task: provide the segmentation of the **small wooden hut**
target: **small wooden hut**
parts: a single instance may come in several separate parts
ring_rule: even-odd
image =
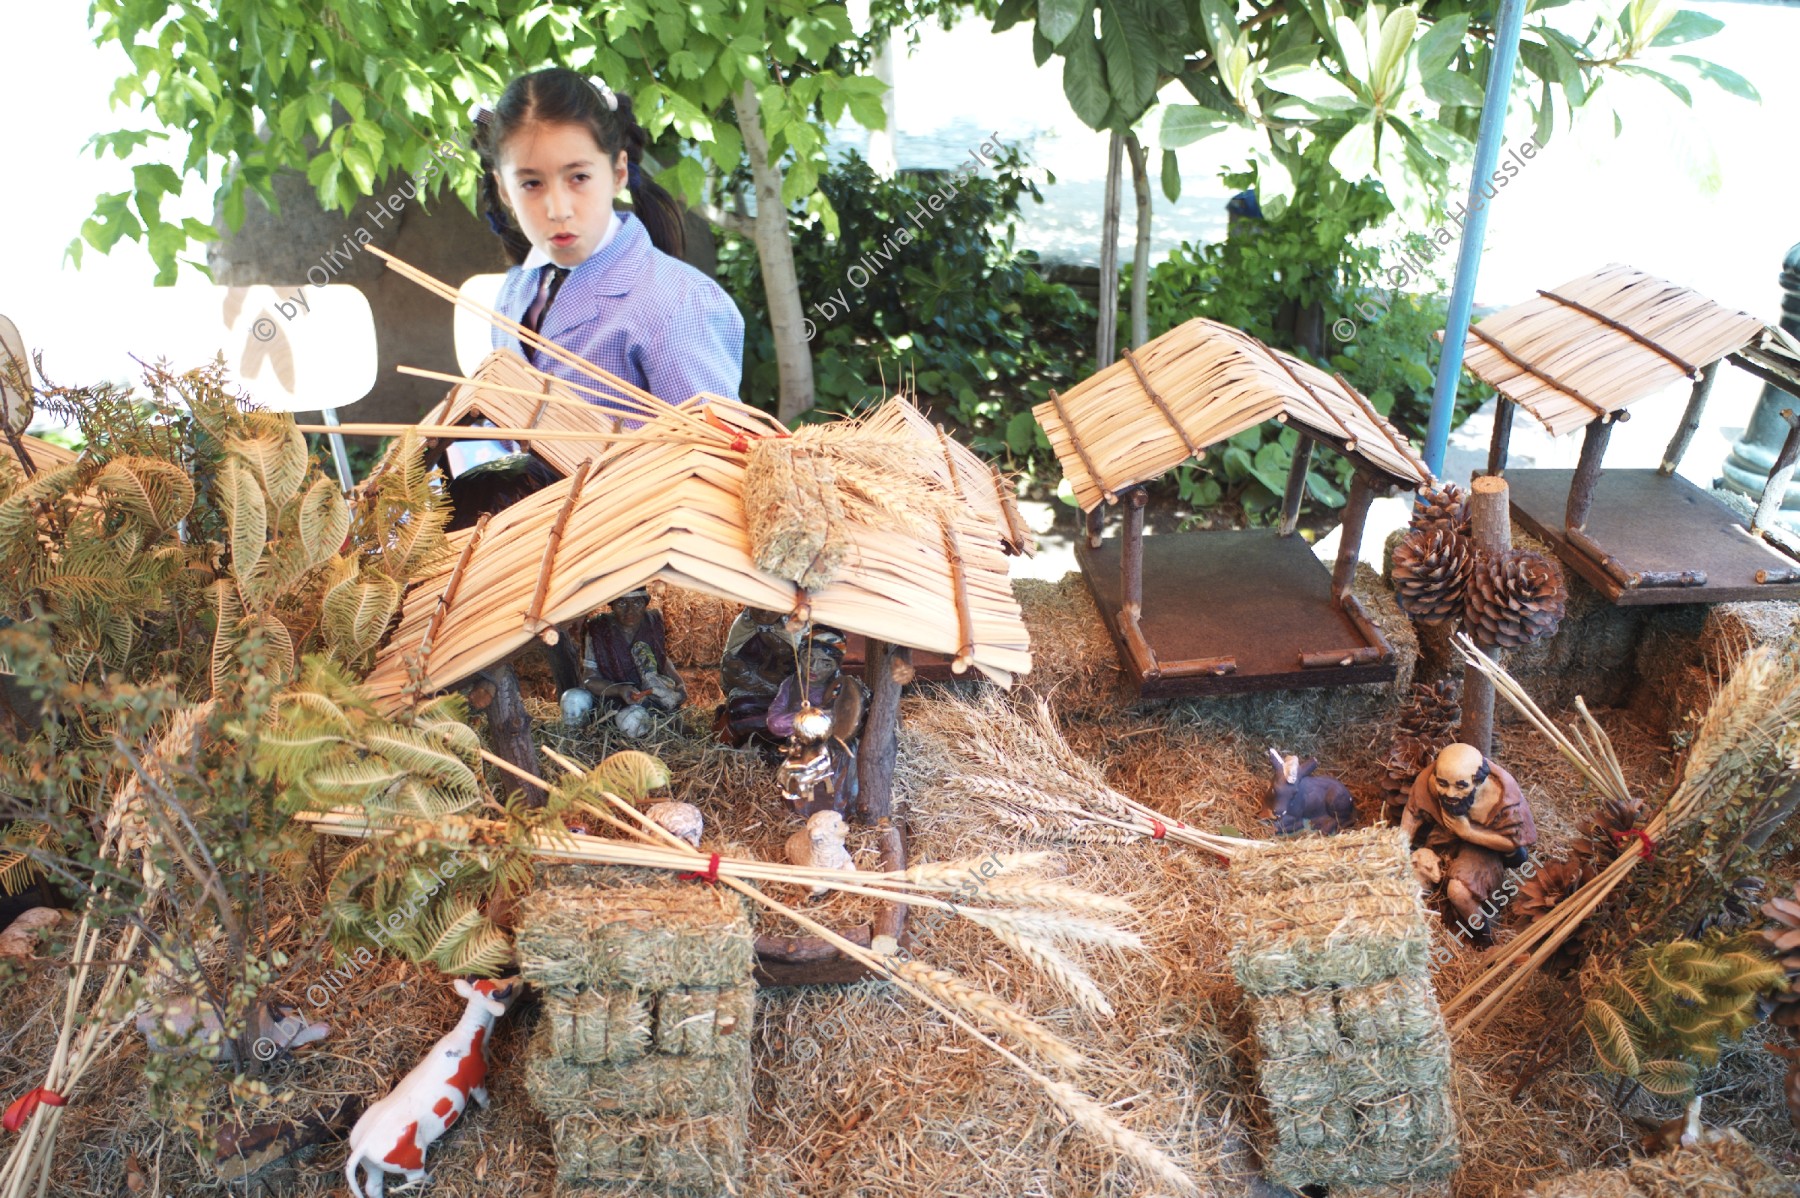
[[[1800,434],[1790,433],[1755,518],[1747,522],[1722,501],[1674,473],[1695,433],[1721,361],[1728,361],[1791,394],[1800,395],[1800,347],[1756,317],[1724,308],[1701,295],[1632,268],[1615,263],[1471,325],[1465,347],[1465,368],[1500,392],[1487,472],[1507,477],[1513,510],[1526,529],[1553,546],[1563,561],[1619,605],[1644,605],[1788,598],[1800,577],[1796,562],[1769,527],[1800,451]],[[1684,378],[1694,383],[1687,408],[1658,469],[1601,470],[1613,424],[1630,418],[1628,407]],[[1578,463],[1574,470],[1505,470],[1515,408],[1523,408],[1555,435],[1586,429]]]
[[[1410,445],[1350,384],[1229,326],[1197,317],[1169,331],[1034,410],[1090,523],[1077,557],[1139,694],[1151,697],[1392,681],[1397,672],[1388,643],[1351,592],[1363,526],[1375,494],[1428,485],[1432,475]],[[1300,432],[1277,530],[1230,530],[1144,535],[1144,484],[1222,441],[1269,420],[1292,424]],[[1335,569],[1327,570],[1295,531],[1314,446],[1322,443],[1345,455],[1355,467]],[[1123,531],[1110,541],[1100,535],[1103,504],[1123,504]]]
[[[708,420],[729,428],[737,443],[685,437],[691,423],[664,415],[638,429],[634,441],[608,447],[594,443],[572,474],[450,538],[446,564],[411,587],[365,686],[378,702],[391,708],[461,681],[624,594],[656,579],[749,606],[780,610],[866,638],[870,699],[857,759],[859,798],[850,816],[881,828],[885,869],[905,868],[904,841],[889,820],[901,687],[912,675],[912,650],[944,654],[959,674],[971,667],[1004,686],[1030,669],[1028,635],[1010,584],[1006,553],[1020,548],[1019,525],[997,476],[938,435],[904,400],[895,399],[868,419],[877,429],[907,430],[929,443],[943,480],[960,499],[935,537],[893,526],[856,525],[853,552],[836,578],[811,592],[754,565],[745,496],[749,443],[788,434],[774,419],[733,404],[708,408]],[[760,978],[767,984],[851,981],[866,971],[817,938],[759,939]],[[840,931],[866,946],[874,935],[899,938],[905,909],[892,907],[874,924]]]
[[[36,470],[54,469],[73,464],[79,456],[76,452],[37,437],[26,434],[17,434],[0,439],[0,450],[22,466],[26,464],[19,454],[29,459],[32,468]]]

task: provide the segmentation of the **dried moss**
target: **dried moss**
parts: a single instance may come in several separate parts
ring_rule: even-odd
[[[1621,1168],[1588,1170],[1554,1179],[1522,1192],[1520,1198],[1795,1198],[1797,1187],[1734,1132],[1726,1131],[1710,1142],[1658,1156],[1638,1159]]]

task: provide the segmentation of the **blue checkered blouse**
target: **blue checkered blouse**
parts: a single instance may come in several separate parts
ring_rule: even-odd
[[[736,399],[741,381],[744,322],[733,301],[717,283],[692,266],[655,249],[643,224],[630,212],[618,212],[620,226],[608,240],[563,280],[539,331],[560,346],[670,402],[678,403],[704,391]],[[535,249],[523,265],[508,270],[496,306],[501,313],[520,322],[535,297],[541,276],[536,264],[549,259]],[[539,354],[537,367],[566,381],[599,387],[590,376],[547,354]],[[511,333],[495,327],[491,344],[523,355],[522,343]]]

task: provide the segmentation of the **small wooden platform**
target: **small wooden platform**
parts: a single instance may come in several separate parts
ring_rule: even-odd
[[[1299,535],[1282,538],[1273,529],[1168,533],[1145,537],[1141,632],[1161,664],[1229,656],[1237,659],[1235,673],[1144,678],[1126,647],[1118,623],[1121,601],[1120,551],[1118,538],[1107,538],[1098,550],[1087,549],[1085,537],[1077,541],[1077,558],[1120,653],[1121,662],[1144,698],[1159,698],[1393,681],[1398,670],[1391,658],[1368,664],[1303,669],[1301,654],[1362,648],[1370,644],[1331,597],[1331,573]]]
[[[1567,541],[1563,526],[1573,470],[1510,469],[1505,472],[1515,518],[1534,535],[1553,546],[1560,560],[1619,606],[1658,605],[1800,599],[1800,585],[1756,583],[1757,570],[1793,570],[1799,563],[1748,532],[1747,521],[1724,503],[1678,475],[1665,476],[1653,469],[1605,470],[1599,478],[1584,532],[1629,572],[1702,571],[1707,579],[1705,586],[1628,588],[1612,578],[1597,562]]]

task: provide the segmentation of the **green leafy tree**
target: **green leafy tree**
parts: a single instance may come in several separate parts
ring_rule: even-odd
[[[134,166],[132,188],[100,196],[69,253],[79,265],[83,244],[105,252],[122,239],[146,242],[164,284],[174,280],[183,251],[216,235],[206,221],[165,219],[160,206],[196,173],[206,183],[209,155],[223,156],[229,165],[212,192],[230,230],[240,228],[251,191],[276,212],[272,178],[285,167],[304,171],[324,207],[350,213],[398,172],[412,176],[429,199],[445,186],[433,150],[444,142],[467,145],[469,103],[494,97],[515,75],[554,64],[596,74],[632,96],[663,168],[657,180],[720,224],[752,234],[758,244],[781,371],[780,410],[789,419],[811,403],[811,370],[788,238],[791,214],[835,228],[835,216],[816,184],[825,162],[825,129],[847,117],[874,129],[883,125],[882,83],[856,73],[869,51],[853,34],[842,3],[814,0],[771,5],[745,0],[625,0],[600,7],[515,0],[380,5],[340,0],[214,0],[192,5],[161,0],[94,0],[89,19],[99,41],[121,43],[134,65],[112,90],[114,106],[137,100],[161,128],[97,134],[88,144],[123,160],[155,159],[152,145],[185,136],[181,162],[143,161]],[[471,154],[447,172],[457,196],[477,211],[477,169]]]

